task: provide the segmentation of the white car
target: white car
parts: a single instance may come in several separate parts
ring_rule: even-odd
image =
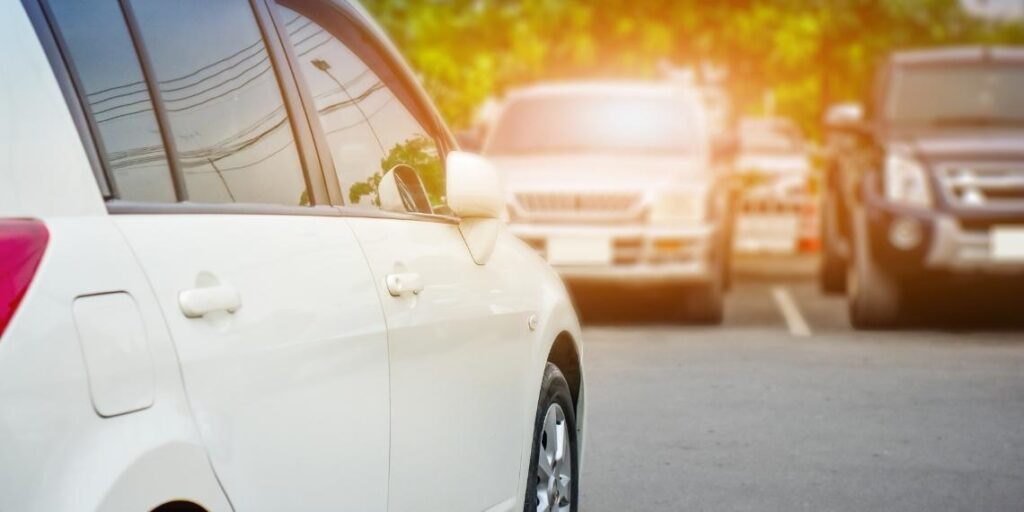
[[[496,173],[482,158],[457,151],[447,129],[388,40],[357,4],[324,0],[127,0],[28,0],[0,3],[0,392],[0,511],[280,511],[284,510],[443,511],[577,510],[585,406],[579,323],[560,279],[535,253],[508,232],[499,217],[506,208]]]
[[[812,167],[810,150],[798,125],[790,119],[778,117],[744,118],[739,124],[740,149],[736,162],[738,175],[743,185],[736,220],[735,248],[738,252],[790,254],[813,246],[812,240],[818,233],[816,210],[819,200],[811,189]]]
[[[483,146],[483,153],[497,165],[505,181],[511,230],[540,252],[568,280],[644,287],[665,286],[677,289],[683,317],[706,323],[721,323],[728,264],[730,227],[727,189],[717,166],[720,162],[710,136],[706,109],[698,89],[667,82],[567,82],[536,85],[509,93]]]

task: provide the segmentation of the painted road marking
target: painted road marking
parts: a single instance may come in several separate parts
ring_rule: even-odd
[[[772,295],[784,318],[791,335],[798,337],[808,337],[812,334],[809,326],[789,292],[784,286],[777,286],[772,289]]]

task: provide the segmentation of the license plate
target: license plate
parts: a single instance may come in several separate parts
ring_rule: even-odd
[[[1024,261],[1024,228],[1018,227],[1003,227],[997,226],[992,229],[991,234],[991,254],[993,259],[999,261]]]
[[[547,260],[553,265],[609,265],[612,261],[612,244],[610,238],[594,237],[563,237],[549,239],[547,243]]]

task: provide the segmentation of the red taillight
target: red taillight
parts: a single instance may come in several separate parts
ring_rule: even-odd
[[[49,237],[47,229],[42,222],[33,220],[0,220],[0,335],[2,335],[29,287],[44,253]]]

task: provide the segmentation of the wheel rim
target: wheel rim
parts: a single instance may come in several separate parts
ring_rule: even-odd
[[[538,512],[556,511],[561,512],[570,512],[572,507],[572,450],[568,427],[563,409],[557,404],[551,404],[545,414],[539,439],[537,441],[536,492]]]

